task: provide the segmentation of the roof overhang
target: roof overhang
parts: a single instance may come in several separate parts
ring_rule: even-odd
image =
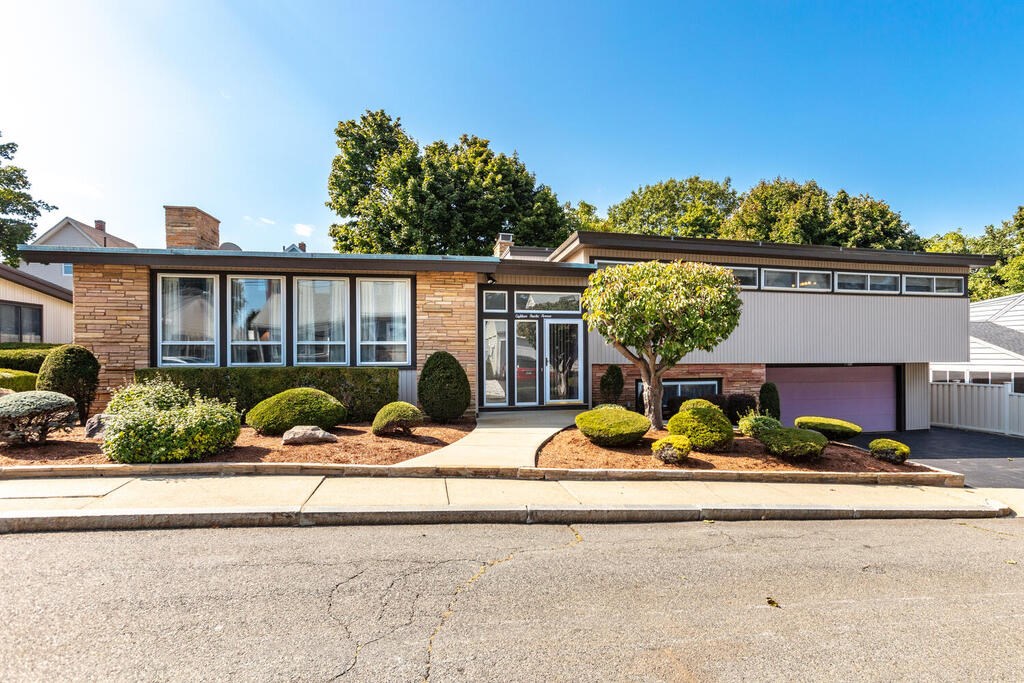
[[[52,297],[70,303],[74,300],[72,291],[41,278],[29,274],[4,264],[0,264],[0,278]]]

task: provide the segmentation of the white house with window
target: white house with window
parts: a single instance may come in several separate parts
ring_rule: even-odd
[[[957,363],[934,363],[930,366],[932,382],[957,382],[975,384],[1011,384],[1014,393],[1024,393],[1024,293],[971,303],[970,307],[970,347],[969,358]]]
[[[117,248],[135,248],[134,244],[129,241],[111,234],[107,232],[105,220],[95,220],[93,226],[69,217],[65,217],[34,240],[33,244],[60,247]],[[21,262],[19,269],[28,274],[50,282],[58,286],[73,290],[73,263],[50,263],[46,264]]]

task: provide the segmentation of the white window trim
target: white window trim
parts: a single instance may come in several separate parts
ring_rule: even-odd
[[[735,272],[737,270],[744,270],[753,271],[755,276],[756,281],[754,285],[747,285],[740,283],[741,289],[750,290],[755,290],[759,289],[761,282],[761,278],[760,269],[756,266],[724,266]]]
[[[483,339],[481,345],[481,354],[480,367],[484,377],[483,388],[483,407],[505,407],[509,405],[510,401],[509,386],[510,386],[509,375],[510,370],[514,372],[514,368],[509,368],[507,360],[510,342],[509,337],[509,320],[506,318],[488,318],[483,320],[482,325],[482,331],[485,330],[488,322],[496,324],[497,326],[504,325],[505,329],[505,352],[506,359],[505,363],[506,367],[505,388],[505,400],[501,402],[488,402],[487,395],[486,358],[486,339]]]
[[[835,285],[835,278],[833,272],[828,270],[801,269],[766,267],[761,267],[761,290],[768,291],[780,291],[825,294],[833,292]],[[765,272],[779,272],[796,273],[797,287],[776,287],[766,285]],[[815,274],[824,274],[829,275],[830,287],[826,289],[819,289],[799,286],[800,273]]]
[[[270,276],[259,274],[250,274],[248,275],[228,275],[226,288],[229,302],[232,295],[232,280],[244,279],[263,280],[278,280],[281,284],[281,297],[280,326],[282,338],[279,342],[265,342],[233,339],[233,322],[229,317],[226,321],[228,349],[228,365],[234,367],[280,367],[286,365],[286,298],[288,294],[286,290],[286,282],[284,276]],[[272,346],[279,345],[281,350],[281,361],[277,363],[236,363],[232,361],[232,349],[236,346],[255,346]]]
[[[833,292],[840,294],[865,294],[888,295],[899,295],[901,292],[900,275],[897,273],[878,273],[847,271],[835,271],[833,279]],[[867,276],[867,290],[858,290],[840,289],[838,282],[839,277],[845,275]],[[897,288],[894,290],[875,290],[871,289],[871,277],[893,277],[897,278]]]
[[[73,264],[67,263],[63,263],[65,264],[61,264],[62,268],[62,275],[69,277],[73,276]]]
[[[218,276],[204,273],[158,273],[157,280],[156,304],[157,310],[157,367],[218,367],[220,362],[220,334],[221,328],[219,295],[220,291],[220,280]],[[185,277],[209,279],[213,281],[214,309],[213,342],[167,342],[163,341],[162,292],[163,278],[175,278]],[[163,362],[163,349],[165,345],[208,345],[212,343],[214,347],[214,359],[212,363],[167,364]]]
[[[902,285],[901,290],[904,295],[913,296],[965,297],[964,280],[961,276],[955,275],[935,275],[911,273],[902,275]],[[948,292],[939,292],[935,291],[935,278],[958,279],[961,283],[961,291],[956,293]],[[920,278],[931,278],[933,291],[927,292],[907,291],[907,279],[915,277]]]
[[[582,300],[582,293],[574,291],[550,291],[546,290],[522,289],[513,292],[513,301],[514,313],[535,314],[576,314],[581,312]],[[530,294],[550,294],[558,296],[573,294],[577,296],[578,304],[576,310],[529,309],[519,309],[517,302],[519,293]]]
[[[355,320],[356,334],[354,353],[354,361],[356,366],[362,366],[366,367],[379,366],[404,367],[413,365],[411,341],[413,318],[412,320],[413,290],[411,278],[393,277],[357,277],[355,294],[356,306]],[[409,294],[406,309],[406,338],[404,342],[406,349],[406,361],[374,362],[362,362],[360,350],[365,345],[401,345],[402,341],[363,341],[362,336],[361,313],[361,283],[365,281],[373,282],[388,281],[406,283],[409,289]]]
[[[483,313],[508,313],[508,292],[504,290],[483,290]],[[504,296],[505,305],[501,308],[487,308],[487,294],[500,294]]]
[[[541,383],[542,379],[540,357],[541,352],[540,345],[540,320],[533,318],[525,318],[521,319],[513,319],[512,332],[512,355],[515,360],[512,369],[514,376],[514,393],[516,406],[538,406],[542,392]],[[532,324],[534,328],[535,349],[534,368],[535,377],[534,382],[534,391],[535,395],[533,401],[523,402],[518,401],[518,368],[517,327],[520,323],[525,324]]]
[[[351,301],[352,297],[350,279],[346,277],[293,277],[293,318],[292,339],[294,366],[335,366],[340,367],[350,365],[352,352],[350,340],[351,328]],[[299,317],[298,313],[299,309],[298,301],[300,281],[336,281],[345,283],[344,324],[346,338],[345,342],[312,342],[299,340],[298,335]],[[312,345],[345,346],[345,361],[320,363],[316,362],[300,362],[298,349],[299,345]]]

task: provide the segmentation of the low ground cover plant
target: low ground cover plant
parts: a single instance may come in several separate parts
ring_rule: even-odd
[[[738,422],[738,429],[743,435],[754,438],[758,438],[761,433],[774,429],[778,429],[782,427],[781,422],[773,417],[757,413],[751,412],[740,418]]]
[[[399,433],[404,435],[411,436],[414,428],[422,425],[425,421],[425,415],[415,406],[407,402],[395,401],[384,406],[379,410],[373,421],[371,430],[374,435],[380,436]]]
[[[311,388],[297,388],[287,390],[266,399],[255,406],[246,414],[246,423],[260,434],[267,435],[280,435],[292,428],[301,425],[315,426],[328,430],[345,421],[347,417],[346,407],[334,397],[320,390]]]
[[[424,412],[435,422],[446,423],[461,417],[469,406],[471,401],[471,393],[468,377],[463,367],[453,355],[444,351],[438,351],[430,355],[422,367],[417,385],[417,395]]]
[[[603,446],[627,446],[638,442],[651,427],[651,422],[647,417],[635,412],[614,407],[603,407],[584,412],[576,416],[575,423],[578,429],[593,443]]]
[[[162,409],[143,403],[137,403],[124,408],[112,416],[107,425],[102,446],[103,453],[112,460],[123,463],[161,463],[194,461],[213,455],[231,447],[239,437],[241,422],[240,416],[233,406],[212,399],[194,398],[187,406]]]
[[[790,460],[801,460],[817,458],[821,455],[828,443],[828,438],[816,431],[792,427],[788,428],[784,427],[763,432],[758,438],[765,446],[770,454]]]
[[[692,449],[692,445],[689,439],[683,435],[670,435],[656,441],[652,444],[652,451],[653,455],[666,464],[677,464],[683,462],[688,456]]]
[[[0,388],[18,392],[30,391],[36,388],[37,375],[31,372],[20,370],[4,369],[0,369]]]
[[[80,345],[67,344],[58,347],[49,352],[39,370],[36,388],[43,391],[54,391],[70,396],[76,401],[80,423],[84,424],[89,414],[89,409],[95,397],[99,381],[100,364],[91,351]]]
[[[732,447],[734,435],[732,427],[722,411],[713,405],[709,407],[697,404],[696,407],[683,409],[669,420],[668,430],[671,434],[684,435],[689,439],[694,449],[703,452],[716,452],[725,451]]]
[[[897,464],[901,464],[905,462],[909,456],[911,451],[910,447],[903,443],[895,440],[884,438],[879,438],[871,441],[868,445],[869,450],[873,456],[886,462]]]
[[[851,438],[861,433],[862,428],[854,423],[835,418],[812,416],[805,416],[794,419],[794,427],[811,430],[821,433],[830,441],[838,441]]]
[[[59,393],[47,391],[24,391],[0,397],[0,440],[12,445],[30,445],[43,443],[51,432],[69,430],[78,419],[78,412],[73,398]]]

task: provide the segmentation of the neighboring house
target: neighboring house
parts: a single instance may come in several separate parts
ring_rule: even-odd
[[[621,365],[627,380],[623,401],[635,405],[639,377],[631,364],[581,321],[580,298],[589,274],[606,265],[644,260],[693,260],[731,266],[742,286],[743,311],[738,329],[713,352],[694,352],[665,376],[667,397],[757,391],[766,379],[779,385],[785,422],[803,413],[849,418],[870,431],[929,428],[928,363],[965,361],[968,356],[968,301],[965,284],[970,268],[994,263],[987,257],[582,232],[574,234],[554,250],[515,247],[511,234],[501,234],[493,257],[228,251],[219,249],[219,221],[194,207],[166,207],[167,249],[28,246],[21,253],[29,263],[73,263],[78,285],[89,293],[76,299],[75,340],[93,349],[102,363],[100,402],[139,368],[152,366],[299,365],[391,366],[398,369],[400,397],[414,401],[417,372],[431,352],[447,350],[459,360],[469,374],[477,410],[584,406],[597,400],[599,379],[610,364]]]
[[[106,232],[106,223],[99,219],[91,226],[66,216],[35,240],[32,244],[59,247],[90,247],[135,248],[133,243]],[[43,264],[22,262],[20,269],[24,272],[66,288],[73,289],[73,263],[57,263]]]
[[[975,302],[970,305],[970,351],[969,358],[953,363],[932,363],[931,368],[931,380],[937,382],[960,382],[976,384],[1012,384],[1014,393],[1024,393],[1024,293]]]
[[[68,343],[72,341],[73,321],[73,307],[71,290],[0,263],[0,343],[13,342],[42,343]]]

